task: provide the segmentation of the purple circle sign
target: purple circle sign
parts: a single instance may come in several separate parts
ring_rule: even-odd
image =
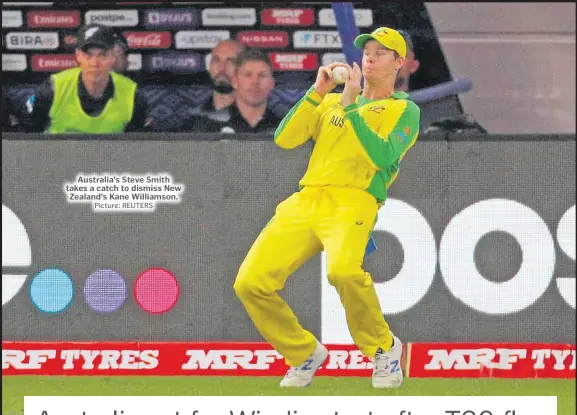
[[[126,284],[122,276],[117,271],[105,269],[107,270],[98,270],[91,274],[87,279],[84,286],[84,295],[86,303],[96,312],[105,313],[109,313],[114,312],[120,308],[124,303],[127,297],[127,289]]]

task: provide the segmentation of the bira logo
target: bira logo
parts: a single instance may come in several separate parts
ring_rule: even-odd
[[[42,33],[34,32],[11,32],[6,35],[6,48],[12,50],[23,50],[27,49],[30,50],[55,49],[59,46],[58,33],[54,32],[46,32]]]

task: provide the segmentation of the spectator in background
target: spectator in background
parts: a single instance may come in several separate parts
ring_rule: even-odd
[[[116,62],[114,47],[118,40],[115,30],[107,26],[91,25],[81,29],[76,54],[79,67],[66,70],[53,75],[39,87],[35,95],[28,101],[27,106],[30,117],[30,130],[34,132],[45,132],[53,134],[72,133],[119,133],[127,131],[140,131],[145,130],[150,121],[146,116],[146,102],[139,92],[137,84],[125,76],[113,72],[113,67]]]
[[[116,60],[113,66],[113,71],[120,74],[124,74],[127,70],[129,65],[128,58],[128,51],[129,47],[126,39],[121,33],[116,33],[116,42],[113,49],[115,56],[116,56]]]
[[[409,92],[411,91],[410,84],[410,78],[418,69],[420,65],[420,61],[416,59],[414,51],[414,47],[411,36],[408,32],[399,29],[399,33],[404,37],[407,47],[407,54],[403,65],[399,71],[395,83],[395,91]]]
[[[268,106],[268,98],[275,85],[273,74],[273,66],[267,54],[259,50],[253,49],[245,49],[237,57],[232,78],[232,86],[235,92],[235,100],[230,106],[226,108],[227,112],[224,119],[217,120],[206,117],[193,123],[191,131],[202,132],[246,133],[251,132],[257,133],[274,132],[281,120]]]
[[[212,95],[210,99],[197,107],[193,111],[194,116],[200,115],[204,117],[220,121],[226,120],[228,116],[227,108],[235,102],[235,92],[232,85],[232,79],[234,75],[235,63],[239,54],[246,49],[245,45],[236,40],[228,39],[220,42],[213,48],[208,69],[212,84]]]

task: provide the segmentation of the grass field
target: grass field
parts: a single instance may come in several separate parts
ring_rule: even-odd
[[[244,395],[280,395],[301,396],[305,395],[338,396],[400,395],[419,396],[465,395],[522,396],[558,396],[558,415],[576,415],[576,380],[529,379],[525,380],[487,379],[406,379],[402,388],[393,390],[376,390],[371,387],[369,378],[340,378],[318,377],[310,387],[305,389],[281,389],[278,385],[280,378],[261,377],[119,377],[25,376],[10,376],[2,378],[2,415],[15,415],[23,413],[23,395],[33,396],[52,395],[155,396]]]

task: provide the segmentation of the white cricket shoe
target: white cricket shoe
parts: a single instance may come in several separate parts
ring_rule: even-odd
[[[304,363],[299,366],[290,368],[283,379],[280,384],[281,387],[308,387],[312,382],[313,377],[318,368],[322,365],[329,355],[328,349],[318,341],[317,346],[309,358]]]
[[[372,383],[374,388],[396,388],[400,387],[403,381],[403,375],[401,367],[402,343],[397,337],[393,335],[394,342],[392,347],[385,353],[380,347],[373,359],[374,370],[373,368]]]

